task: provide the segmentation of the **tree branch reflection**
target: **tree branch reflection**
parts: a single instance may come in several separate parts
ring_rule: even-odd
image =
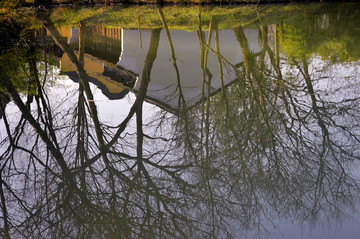
[[[150,29],[149,46],[141,73],[135,100],[121,122],[110,126],[102,122],[85,68],[87,25],[86,19],[79,23],[79,46],[77,52],[67,44],[46,13],[38,13],[37,18],[74,65],[79,79],[78,84],[59,104],[51,95],[46,82],[47,72],[43,80],[34,49],[28,48],[22,49],[28,58],[23,65],[27,81],[32,83],[22,92],[14,80],[6,81],[4,94],[9,95],[19,113],[14,119],[8,117],[6,96],[1,97],[1,113],[7,138],[1,141],[0,202],[2,213],[1,236],[5,238],[17,237],[54,238],[221,238],[241,237],[254,230],[260,235],[282,219],[296,219],[303,224],[315,224],[324,219],[329,221],[346,216],[346,209],[354,207],[359,193],[359,183],[350,168],[358,163],[359,155],[358,97],[349,96],[339,100],[326,96],[335,93],[321,87],[322,69],[313,70],[316,58],[307,54],[286,54],[283,50],[286,24],[260,25],[258,29],[259,52],[252,52],[245,28],[239,25],[230,30],[236,44],[232,47],[242,50],[242,62],[234,65],[221,48],[221,30],[215,18],[211,20],[206,33],[200,12],[197,34],[200,61],[198,66],[201,73],[201,103],[191,106],[185,101],[175,45],[162,8],[156,8],[162,24],[175,73],[180,102],[178,115],[170,115],[162,109],[150,120],[143,110],[148,88],[154,80],[153,67],[160,58],[161,28]],[[237,77],[231,84],[225,85],[226,69]],[[212,87],[217,79],[220,86],[218,95]],[[211,68],[212,59],[216,64],[216,68]]]

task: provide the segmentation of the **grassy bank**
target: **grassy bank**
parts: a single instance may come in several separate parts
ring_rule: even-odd
[[[328,7],[332,9],[337,8],[341,8],[342,4],[335,4],[325,5],[318,3],[312,3],[310,4],[281,4],[260,6],[252,5],[246,5],[239,7],[227,6],[184,6],[180,7],[174,6],[164,6],[162,9],[166,18],[166,21],[170,29],[185,30],[191,30],[198,29],[199,25],[199,18],[201,18],[201,24],[206,28],[211,21],[218,24],[219,29],[225,29],[232,28],[236,25],[240,25],[249,27],[256,26],[260,24],[273,24],[280,23],[282,19],[287,19],[300,16],[304,14],[315,14],[327,11]],[[155,6],[143,5],[145,6],[110,6],[106,7],[98,6],[90,8],[78,7],[55,8],[51,14],[51,18],[56,25],[73,25],[78,23],[83,20],[86,20],[88,26],[93,26],[98,25],[110,27],[121,27],[125,29],[148,29],[158,27],[163,27]]]
[[[165,6],[163,8],[167,23],[170,29],[175,29],[190,30],[197,29],[199,24],[199,13],[201,16],[201,23],[205,27],[212,21],[218,24],[219,29],[226,28],[230,28],[240,24],[243,26],[257,26],[260,22],[264,24],[275,24],[281,22],[282,19],[287,19],[300,16],[304,14],[320,14],[330,9],[340,9],[348,4],[337,3],[333,4],[306,3],[300,4],[270,4],[259,6],[253,4],[234,7],[230,5],[216,6],[218,5],[203,6],[185,5],[180,7],[171,5]],[[98,25],[109,27],[121,27],[127,29],[147,29],[163,26],[156,10],[157,6],[148,4],[140,6],[124,5],[119,6],[115,5],[109,6],[98,5],[90,6],[78,6],[74,5],[58,7],[49,9],[51,18],[54,23],[59,26],[64,25],[74,25],[83,20],[87,20],[87,26]],[[9,19],[16,20],[20,25],[25,24],[31,28],[40,28],[40,23],[34,18],[37,8],[22,9],[11,9],[7,11],[3,11],[0,20]],[[351,3],[356,8],[360,7],[358,3]]]
[[[6,5],[17,6],[35,6],[42,5],[46,6],[55,5],[86,5],[103,4],[107,5],[120,4],[258,4],[281,3],[289,3],[312,2],[348,2],[349,0],[345,1],[339,0],[281,0],[3,0],[0,4],[0,9]]]

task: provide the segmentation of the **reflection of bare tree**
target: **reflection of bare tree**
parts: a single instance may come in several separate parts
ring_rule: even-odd
[[[226,91],[231,93],[211,101],[208,98],[206,103],[193,110],[202,112],[201,134],[205,136],[203,147],[199,151],[203,163],[196,165],[206,173],[202,179],[197,179],[197,183],[202,182],[202,195],[211,195],[205,201],[209,203],[202,215],[207,215],[209,225],[214,225],[215,218],[221,218],[223,228],[230,218],[243,219],[240,225],[248,229],[257,225],[258,229],[267,229],[263,222],[273,222],[274,216],[295,217],[305,223],[316,223],[319,219],[328,220],[346,215],[343,206],[352,206],[355,201],[358,190],[357,181],[350,176],[350,169],[346,164],[359,159],[357,148],[359,138],[356,124],[347,125],[338,123],[338,115],[334,111],[337,104],[343,117],[345,112],[354,121],[358,110],[354,104],[358,98],[348,99],[338,103],[324,101],[321,97],[317,98],[312,82],[316,76],[310,77],[307,60],[302,59],[299,63],[293,59],[293,64],[297,67],[299,74],[289,79],[284,79],[283,75],[289,75],[281,67],[277,25],[269,34],[267,27],[261,26],[260,31],[262,51],[256,55],[250,51],[245,35],[241,27],[234,28],[234,32],[243,53],[243,68],[237,68],[227,62],[218,49],[214,50],[199,36],[200,46],[209,49],[218,56],[221,63],[233,68],[240,79]],[[273,49],[269,46],[268,37],[273,37],[274,43]],[[228,111],[226,105],[231,105],[234,110]],[[229,198],[226,204],[222,202],[223,198]],[[210,119],[205,116],[212,111]],[[205,99],[206,93],[202,92]],[[204,68],[206,76],[206,64]],[[308,96],[310,103],[306,100]]]
[[[170,33],[170,32],[167,25],[164,14],[161,7],[158,7],[157,10],[159,14],[161,20],[168,40],[168,43],[170,48],[171,56],[175,72],[176,72],[177,84],[177,89],[179,92],[179,104],[178,104],[181,111],[182,106],[184,108],[186,108],[186,103],[183,94],[181,84],[180,75],[178,67],[176,61],[176,57],[174,48]]]
[[[146,126],[143,111],[143,104],[151,77],[152,66],[156,60],[160,38],[160,29],[151,30],[149,49],[145,59],[136,99],[124,120],[119,125],[109,126],[101,122],[84,67],[86,21],[79,23],[79,59],[63,39],[48,17],[40,12],[38,19],[74,64],[79,78],[79,85],[69,98],[77,99],[75,105],[66,103],[61,110],[55,106],[42,81],[34,58],[29,58],[29,74],[37,93],[25,99],[10,80],[5,87],[21,113],[17,122],[8,118],[3,103],[1,109],[7,137],[2,143],[0,179],[0,202],[2,213],[1,236],[5,238],[14,236],[45,238],[230,238],[254,229],[263,232],[271,224],[276,225],[276,218],[296,218],[305,223],[314,223],[318,220],[344,216],[343,206],[351,207],[358,193],[358,182],[352,178],[347,164],[359,160],[359,131],[356,118],[359,114],[358,98],[350,97],[338,102],[324,98],[316,88],[317,73],[311,74],[310,58],[290,59],[294,67],[288,72],[281,57],[278,32],[281,26],[259,26],[261,51],[257,54],[251,52],[243,27],[235,27],[233,31],[243,54],[243,63],[234,66],[221,54],[218,25],[215,20],[211,21],[206,39],[199,13],[199,29],[197,33],[200,50],[200,66],[203,73],[202,102],[197,107],[188,108],[183,96],[173,43],[162,9],[157,8],[166,35],[177,79],[182,111],[176,116],[163,115]],[[221,94],[210,96],[212,76],[208,63],[211,54],[215,54],[220,74]],[[224,67],[233,69],[238,78],[233,85],[225,88],[223,71]],[[127,125],[134,120],[136,130],[133,134]],[[210,48],[212,39],[215,39],[215,49]],[[351,124],[343,123],[342,119],[356,122]]]
[[[283,79],[280,67],[277,42],[275,37],[275,51],[271,50],[266,40],[267,36],[265,28],[261,27],[262,47],[258,60],[249,49],[243,30],[239,27],[233,30],[243,53],[245,77],[239,77],[239,81],[232,88],[232,94],[229,103],[238,109],[225,117],[231,117],[225,121],[222,114],[216,115],[214,124],[221,125],[221,130],[217,131],[218,138],[224,146],[217,150],[224,155],[223,171],[227,176],[237,180],[229,180],[228,190],[234,193],[236,201],[244,203],[248,206],[243,207],[243,215],[247,215],[254,220],[247,221],[244,225],[261,225],[260,218],[250,217],[252,210],[265,212],[271,209],[284,216],[296,214],[304,222],[315,222],[318,218],[328,219],[335,215],[343,215],[342,206],[351,204],[356,197],[351,192],[358,189],[356,181],[350,177],[346,163],[359,159],[359,155],[352,152],[360,137],[355,133],[358,129],[337,124],[333,117],[333,110],[329,106],[335,103],[317,99],[308,69],[306,59],[298,63],[294,62],[300,73],[295,83]],[[352,115],[359,110],[349,107],[351,103],[340,102],[339,107]],[[344,148],[344,139],[338,140],[345,136],[352,146]],[[264,54],[268,54],[267,70],[264,64]],[[310,108],[306,101],[306,95],[310,100]],[[304,84],[307,91],[303,91]],[[231,164],[231,168],[224,166]],[[284,109],[279,108],[284,105]]]
[[[30,123],[35,129],[48,149],[46,160],[36,156],[38,163],[36,170],[45,169],[44,187],[39,188],[39,192],[34,195],[36,202],[27,204],[25,199],[14,191],[13,196],[18,203],[25,203],[20,207],[24,215],[29,215],[24,222],[29,229],[20,233],[24,235],[41,236],[43,230],[51,233],[52,237],[81,237],[105,235],[112,238],[157,237],[186,237],[184,230],[186,221],[181,212],[182,203],[171,196],[178,186],[180,191],[186,184],[180,175],[183,165],[175,166],[168,162],[162,162],[162,152],[144,152],[144,141],[149,139],[143,131],[142,106],[150,78],[152,65],[155,59],[159,42],[160,30],[156,29],[152,31],[148,54],[145,61],[140,87],[136,100],[128,115],[122,123],[113,129],[108,128],[100,123],[95,103],[89,85],[86,74],[83,69],[85,21],[80,24],[79,60],[61,37],[47,16],[40,14],[38,18],[75,65],[79,78],[78,102],[76,107],[74,125],[69,127],[50,127],[56,118],[50,115],[51,111],[47,104],[38,105],[39,109],[48,112],[50,123],[37,121],[22,101],[14,86],[9,82],[7,88],[26,121]],[[137,134],[135,142],[130,139],[123,139],[122,133],[135,113],[136,115]],[[5,199],[3,203],[5,236],[9,234],[9,230]],[[164,184],[164,180],[175,183],[174,189],[164,191],[169,185]],[[39,87],[38,94],[46,99],[44,90]],[[32,148],[39,150],[42,144],[39,140]],[[60,136],[62,141],[68,141],[68,143],[59,143],[56,138]],[[60,174],[52,167],[60,165]],[[69,117],[63,112],[61,117]],[[39,220],[44,222],[39,228]],[[9,132],[11,143],[13,137]],[[14,157],[9,154],[3,156]],[[54,159],[56,164],[50,163]],[[36,155],[29,151],[31,155]]]

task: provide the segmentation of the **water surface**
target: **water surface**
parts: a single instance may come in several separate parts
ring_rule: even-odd
[[[14,21],[24,28],[16,28],[6,20],[2,24],[8,30],[6,46],[1,48],[1,127],[0,172],[1,228],[0,235],[4,238],[357,238],[359,218],[357,211],[359,206],[360,112],[359,101],[360,81],[360,42],[359,3],[343,4],[280,5],[259,7],[249,6],[230,8],[185,8],[127,7],[76,9],[59,8],[49,12],[28,12]]]

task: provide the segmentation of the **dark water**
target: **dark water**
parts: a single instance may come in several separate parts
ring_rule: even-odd
[[[149,8],[154,26],[132,27],[110,16],[125,8],[98,11],[97,15],[67,24],[58,20],[59,12],[33,12],[18,22],[3,19],[1,29],[4,36],[1,49],[0,194],[0,237],[5,238],[358,238],[360,218],[357,211],[359,206],[360,112],[360,39],[359,4],[342,4],[325,5],[280,5],[278,12],[274,6],[255,7],[253,18],[243,16],[245,7],[227,8],[221,18],[213,12],[197,7],[194,22],[171,26],[170,12],[157,8]],[[78,10],[78,14],[87,15],[86,10]],[[135,13],[137,8],[128,8]]]

